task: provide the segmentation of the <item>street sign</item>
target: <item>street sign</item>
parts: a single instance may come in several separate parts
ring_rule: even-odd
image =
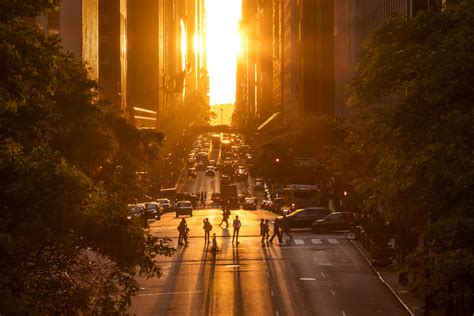
[[[299,167],[316,167],[318,166],[318,162],[316,158],[294,158],[293,162],[294,166]]]

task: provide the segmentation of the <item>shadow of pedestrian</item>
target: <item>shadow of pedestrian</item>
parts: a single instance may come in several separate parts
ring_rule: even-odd
[[[237,315],[244,315],[244,302],[242,292],[241,278],[240,267],[240,260],[239,251],[238,247],[233,247],[233,258],[232,256],[233,262],[232,260],[234,267],[235,265],[234,276],[234,314]]]

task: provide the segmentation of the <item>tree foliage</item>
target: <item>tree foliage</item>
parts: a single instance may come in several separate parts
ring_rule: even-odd
[[[135,173],[154,163],[163,135],[148,131],[139,131],[119,117],[108,102],[98,100],[96,83],[88,79],[85,67],[70,55],[61,52],[58,37],[46,37],[40,29],[23,21],[23,17],[33,15],[58,3],[54,1],[5,1],[1,3],[2,20],[0,24],[0,136],[0,296],[0,314],[113,314],[125,312],[132,295],[139,291],[136,275],[159,276],[160,270],[155,256],[172,254],[174,249],[170,247],[167,240],[159,240],[148,233],[141,223],[128,220],[127,203],[142,193],[143,189],[137,181]]]
[[[357,168],[350,168],[347,175],[367,197],[374,197],[377,204],[383,205],[387,218],[403,226],[425,233],[427,248],[415,254],[419,284],[427,293],[439,298],[441,302],[472,295],[474,282],[473,249],[472,237],[474,233],[473,219],[474,159],[474,76],[474,1],[450,1],[443,10],[422,13],[410,20],[394,17],[382,25],[371,37],[367,43],[358,69],[360,76],[353,81],[350,88],[350,100],[354,113],[348,121],[348,136],[345,144],[348,155],[341,155],[341,161],[350,161]]]

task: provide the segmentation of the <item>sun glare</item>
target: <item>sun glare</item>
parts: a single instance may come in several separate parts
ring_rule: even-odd
[[[241,18],[241,0],[205,0],[206,6],[206,32],[207,54],[207,66],[210,78],[210,105],[235,103],[236,79],[236,67],[237,57],[240,51],[241,45],[241,37],[239,31],[239,21]]]

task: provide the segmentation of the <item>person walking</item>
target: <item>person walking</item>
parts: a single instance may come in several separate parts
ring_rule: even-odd
[[[228,220],[231,214],[229,209],[225,207],[223,207],[223,218],[220,224],[220,227],[225,221],[226,225],[226,229],[227,229],[229,225]]]
[[[217,241],[216,237],[216,233],[213,233],[212,245],[211,249],[211,253],[214,255],[216,255],[218,251]]]
[[[266,242],[268,246],[269,243],[269,230],[270,232],[269,224],[269,220],[267,219],[265,221],[264,228],[265,230],[264,239]]]
[[[289,231],[290,229],[287,217],[285,216],[287,215],[283,215],[282,223],[282,230],[281,234],[283,238],[284,233],[285,234],[290,237],[290,240],[294,239],[293,238]]]
[[[236,241],[236,244],[239,244],[238,238],[241,225],[241,223],[237,215],[236,215],[234,220],[233,221],[233,235],[232,242]]]
[[[183,242],[187,242],[187,224],[185,219],[183,217],[178,227],[177,228],[179,233],[178,244],[181,245],[185,243]]]
[[[203,221],[203,227],[205,234],[205,243],[209,243],[210,241],[210,233],[212,230],[212,225],[210,223],[208,218],[205,218]]]
[[[264,243],[264,239],[266,234],[265,227],[265,223],[264,219],[261,219],[260,226],[260,231],[261,241],[262,245],[266,244]]]
[[[271,244],[272,242],[276,235],[277,238],[278,236],[278,240],[281,244],[282,240],[282,236],[280,232],[280,224],[278,218],[275,218],[274,222],[273,223],[273,227],[274,229],[273,234],[269,241],[270,241]]]

